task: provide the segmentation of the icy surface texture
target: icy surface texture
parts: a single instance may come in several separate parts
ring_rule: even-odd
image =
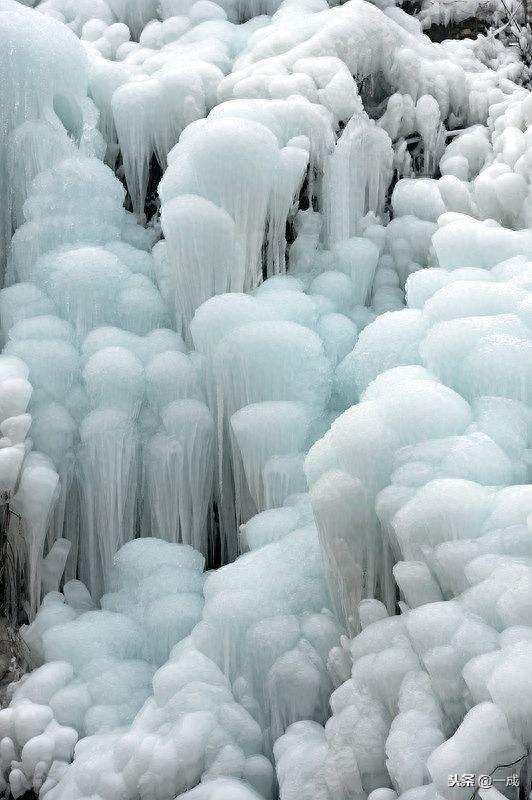
[[[518,773],[530,748],[531,601],[531,313],[530,93],[513,82],[523,73],[515,51],[486,38],[433,44],[420,28],[471,13],[499,20],[488,4],[423,2],[418,20],[386,1],[352,0],[336,8],[322,0],[127,0],[47,0],[22,4],[0,0],[0,81],[10,88],[2,112],[0,159],[6,275],[0,305],[4,352],[0,365],[2,474],[25,536],[29,625],[22,631],[36,670],[10,689],[10,706],[0,712],[0,760],[4,784],[15,798],[32,788],[44,800],[361,800],[469,800],[473,789],[448,786],[449,774]],[[203,575],[204,559],[220,568]]]

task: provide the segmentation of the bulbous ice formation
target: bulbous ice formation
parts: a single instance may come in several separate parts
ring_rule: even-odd
[[[269,244],[272,254],[279,251],[279,236],[284,241],[286,219],[293,199],[297,194],[304,177],[309,153],[300,147],[286,145],[281,149],[275,135],[258,121],[235,117],[209,118],[203,123],[190,127],[169,156],[169,168],[164,176],[159,189],[164,208],[181,195],[195,195],[212,203],[228,213],[228,217],[218,213],[219,225],[224,225],[236,251],[231,270],[230,287],[237,291],[253,289],[262,278],[261,253],[267,223],[272,227],[273,235]],[[169,258],[174,265],[179,257],[179,251],[173,252],[178,243],[179,218],[174,218],[173,224],[165,209],[164,215],[169,236]],[[201,238],[201,230],[188,232]],[[186,286],[179,285],[181,291],[186,293]],[[243,273],[240,258],[243,258],[244,269]],[[230,224],[231,219],[234,223],[234,233]]]

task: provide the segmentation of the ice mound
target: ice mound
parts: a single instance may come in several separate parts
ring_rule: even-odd
[[[67,582],[62,593],[54,592],[47,594],[34,621],[20,632],[35,663],[46,662],[13,687],[10,707],[0,712],[2,735],[2,768],[10,770],[9,781],[14,797],[31,787],[45,797],[61,779],[72,756],[78,738],[100,736],[103,740],[116,730],[131,723],[151,693],[155,667],[165,662],[175,644],[188,635],[202,614],[203,556],[189,547],[146,538],[131,542],[121,549],[114,560],[112,579],[113,590],[102,598],[101,609],[94,609],[87,589],[78,580]],[[102,775],[102,782],[111,779]]]
[[[394,94],[383,124],[393,139],[402,131],[406,134],[410,123],[425,139],[425,159],[427,168],[436,157],[441,145],[441,121],[453,114],[470,124],[484,121],[490,102],[484,92],[494,89],[493,97],[501,98],[502,84],[487,70],[473,68],[472,50],[455,42],[453,48],[443,50],[419,36],[419,27],[400,10],[387,14],[375,5],[353,1],[333,10],[321,4],[285,2],[274,15],[270,25],[253,37],[234,65],[232,74],[223,79],[220,89],[222,98],[226,99],[231,95],[253,97],[257,91],[272,93],[279,86],[301,86],[308,92],[304,78],[309,75],[316,80],[319,100],[326,106],[331,102],[342,121],[347,122],[354,110],[347,92],[349,78],[338,62],[343,62],[351,76],[360,77],[381,71]],[[433,97],[436,103],[422,99],[423,95]],[[520,73],[516,63],[512,78]],[[403,157],[407,155],[404,147],[398,150]]]
[[[327,714],[327,698],[331,687],[326,667],[329,649],[339,641],[341,631],[330,613],[323,611],[328,605],[316,528],[307,522],[308,512],[302,504],[294,508],[298,516],[293,528],[273,543],[260,546],[209,576],[204,589],[206,603],[202,621],[192,633],[192,641],[221,667],[232,681],[234,693],[261,725],[268,749],[291,722],[310,716],[322,720]]]
[[[4,726],[6,760],[2,762],[14,795],[32,786],[45,798],[81,798],[86,789],[105,800],[121,796],[135,798],[139,786],[160,800],[187,790],[200,781],[199,796],[234,791],[230,796],[273,798],[273,770],[268,757],[273,743],[291,723],[311,716],[324,723],[332,685],[326,667],[329,650],[338,643],[341,632],[330,612],[324,611],[327,601],[316,530],[310,522],[307,502],[301,497],[293,504],[294,530],[286,532],[283,541],[263,546],[203,579],[203,557],[191,548],[145,537],[125,544],[114,558],[110,591],[102,597],[100,610],[93,609],[88,590],[78,581],[66,582],[63,592],[47,595],[33,624],[22,632],[34,659],[45,663],[13,688],[10,706],[0,714],[0,726]]]
[[[333,607],[351,631],[363,630],[329,654],[329,669],[338,687],[330,698],[333,715],[322,730],[309,722],[292,725],[274,747],[282,797],[316,796],[334,798],[358,786],[360,795],[393,790],[406,797],[420,790],[427,797],[465,797],[471,789],[450,783],[449,775],[468,773],[511,780],[523,767],[530,735],[525,713],[516,697],[526,681],[530,618],[529,594],[531,495],[529,456],[531,425],[528,370],[511,356],[528,350],[532,331],[522,310],[530,278],[530,266],[511,238],[519,235],[485,223],[486,239],[472,269],[448,261],[455,227],[480,228],[482,223],[464,218],[441,221],[433,242],[438,266],[407,278],[407,298],[413,297],[415,308],[383,315],[363,330],[353,350],[351,372],[360,401],[335,420],[327,434],[310,449],[305,464]],[[492,264],[489,234],[496,229],[507,236]],[[389,616],[395,611],[395,581],[400,589],[400,616]],[[500,342],[509,344],[501,363]]]

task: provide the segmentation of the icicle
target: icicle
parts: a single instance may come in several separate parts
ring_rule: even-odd
[[[376,565],[380,555],[377,537],[371,528],[367,494],[361,482],[353,479],[345,473],[338,471],[329,471],[311,488],[311,499],[319,533],[328,585],[336,612],[348,630],[354,633],[359,629],[358,607],[363,597],[372,597],[375,591]]]
[[[81,574],[94,599],[99,598],[108,584],[113,557],[119,547],[135,535],[135,517],[138,474],[138,442],[134,423],[126,412],[117,409],[99,408],[84,419],[81,429],[80,479],[83,527],[80,542],[81,554]]]
[[[26,458],[15,500],[15,504],[23,518],[23,527],[27,553],[27,580],[30,610],[32,616],[36,613],[40,600],[42,574],[41,567],[45,538],[54,502],[58,492],[58,476],[53,467],[51,461],[41,454],[31,452]]]
[[[351,118],[337,143],[335,151],[330,160],[324,186],[325,204],[325,221],[328,241],[330,245],[360,234],[360,225],[364,216],[371,213],[379,216],[383,214],[386,196],[392,177],[393,150],[391,141],[387,133],[368,118],[365,112],[361,111]]]
[[[255,505],[255,511],[262,511],[267,507],[264,482],[264,470],[271,457],[297,453],[306,449],[310,423],[310,412],[302,403],[274,401],[253,404],[244,407],[231,416],[231,428],[242,459],[245,474],[250,493]],[[244,521],[242,517],[237,508],[237,520]],[[285,500],[283,496],[279,505]]]
[[[252,121],[234,118],[212,120],[199,126],[190,126],[170,155],[168,168],[158,189],[164,206],[173,198],[183,194],[194,194],[205,198],[226,211],[234,220],[246,267],[245,289],[249,290],[259,284],[262,277],[261,254],[272,188],[276,180],[280,166],[280,152],[276,138],[266,127]]]
[[[237,239],[236,226],[229,214],[209,201],[195,195],[180,195],[163,206],[161,220],[166,240],[171,271],[169,277],[171,289],[170,296],[174,311],[177,330],[182,330],[188,335],[189,326],[195,311],[202,303],[215,295],[230,291],[243,292],[245,279],[243,255]]]
[[[192,399],[171,402],[161,413],[165,432],[159,432],[149,441],[145,465],[151,524],[151,534],[171,542],[183,542],[208,555],[208,518],[213,481],[214,427],[210,413],[204,404]]]

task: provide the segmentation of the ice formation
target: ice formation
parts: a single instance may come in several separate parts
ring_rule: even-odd
[[[0,712],[0,792],[19,799],[29,790],[44,800],[471,800],[482,774],[514,798],[516,775],[530,792],[531,682],[532,208],[532,108],[528,68],[507,36],[505,16],[494,3],[423,1],[411,15],[391,2],[304,0],[0,0],[0,160],[2,288],[0,292],[0,534],[19,581],[7,594],[7,611],[18,619],[32,670],[8,688],[8,704]],[[503,31],[437,43],[435,27],[474,17]],[[479,787],[480,800],[495,798],[497,788]]]

